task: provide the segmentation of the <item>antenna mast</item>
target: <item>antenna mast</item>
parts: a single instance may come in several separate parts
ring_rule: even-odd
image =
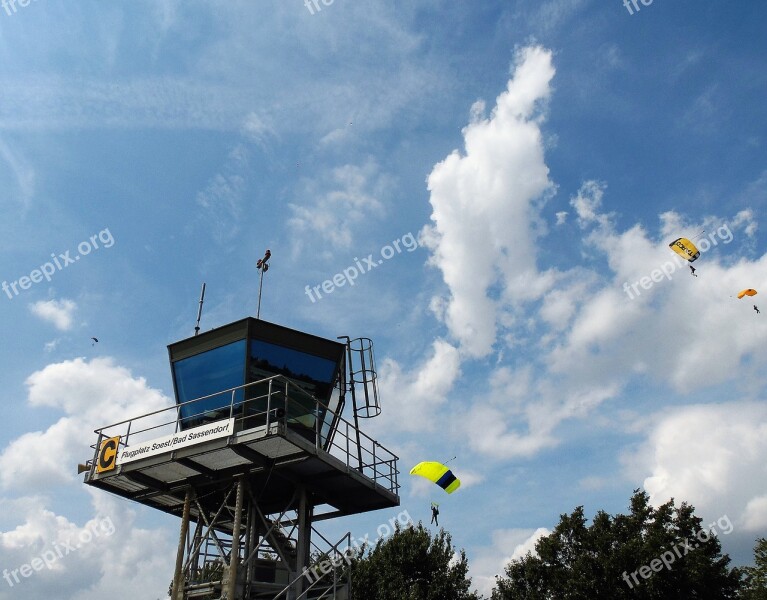
[[[257,261],[257,268],[260,272],[259,295],[258,295],[257,320],[260,316],[261,296],[262,292],[263,278],[264,273],[269,269],[269,265],[267,263],[271,255],[270,249],[267,249],[263,258]]]
[[[195,329],[195,336],[197,336],[199,332],[200,328],[200,323],[203,306],[205,290],[207,285],[203,282],[202,286],[196,323]]]

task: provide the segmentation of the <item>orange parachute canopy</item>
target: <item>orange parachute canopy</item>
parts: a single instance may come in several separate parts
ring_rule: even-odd
[[[738,298],[741,299],[745,296],[752,296],[757,295],[757,291],[754,289],[748,288],[750,289],[745,289],[738,293]]]

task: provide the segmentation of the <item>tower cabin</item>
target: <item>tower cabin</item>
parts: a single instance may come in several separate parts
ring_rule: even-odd
[[[332,544],[314,529],[315,522],[399,505],[397,457],[359,429],[359,419],[380,413],[372,346],[369,338],[330,340],[258,319],[246,318],[168,345],[175,398],[175,405],[97,429],[92,458],[83,466],[84,483],[181,518],[181,528],[171,591],[171,600],[351,599],[348,559],[350,535]],[[348,402],[350,415],[350,421],[342,415]]]

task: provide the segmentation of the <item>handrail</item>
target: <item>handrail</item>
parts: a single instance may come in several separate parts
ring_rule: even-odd
[[[335,575],[336,571],[339,567],[334,565],[331,559],[331,564],[333,567],[332,571],[324,572],[307,587],[295,600],[299,600],[303,597],[325,577],[331,573]],[[277,600],[294,586],[297,581],[306,576],[306,572],[311,571],[308,567],[302,572],[297,574],[297,576],[291,581],[278,594],[274,596],[272,600]],[[351,533],[347,532],[333,545],[325,539],[324,536],[321,536],[331,547],[329,552],[323,553],[327,556],[330,551],[335,551],[338,555],[343,557],[343,553],[338,551],[338,545],[345,539],[349,538],[349,543],[347,547],[351,546]],[[318,533],[312,526],[312,530],[316,533]],[[333,585],[335,586],[335,580]]]
[[[94,430],[95,433],[98,433],[104,429],[118,426],[132,421],[137,419],[146,417],[173,409],[179,408],[182,406],[234,391],[271,380],[277,378],[285,379],[285,377],[278,374],[253,382],[239,386],[227,389],[211,394],[203,396],[167,407],[160,409],[135,417],[114,423]],[[315,398],[299,387],[298,389],[313,398]]]
[[[224,390],[123,420],[94,430],[98,436],[96,444],[90,445],[94,452],[91,467],[95,465],[101,440],[120,435],[120,446],[128,446],[130,441],[138,436],[145,441],[147,432],[164,428],[173,428],[176,433],[180,423],[185,420],[192,421],[207,414],[227,410],[229,417],[241,423],[250,418],[263,418],[268,432],[272,423],[280,422],[290,427],[291,411],[295,413],[295,407],[299,408],[301,414],[314,416],[311,439],[316,448],[336,457],[347,465],[367,476],[377,485],[394,492],[399,489],[396,464],[398,457],[289,378],[278,374],[253,382]],[[230,394],[229,404],[202,410],[198,413],[181,417],[181,407]],[[238,417],[235,408],[259,401],[266,403],[266,410]],[[252,398],[246,398],[244,393],[237,399],[238,392],[254,386],[268,384],[267,392]],[[335,425],[335,436],[331,436],[329,431],[324,434],[329,416]],[[173,416],[167,421],[157,416],[167,412]],[[276,415],[277,407],[284,407],[284,415]],[[90,477],[94,476],[92,467]]]

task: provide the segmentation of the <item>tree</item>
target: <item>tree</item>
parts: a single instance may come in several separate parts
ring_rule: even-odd
[[[419,522],[417,526],[402,528],[397,524],[394,534],[385,539],[379,540],[374,548],[352,559],[352,597],[368,600],[479,600],[478,596],[470,591],[471,579],[467,576],[468,562],[462,549],[458,555],[452,545],[450,535],[443,530],[434,536]]]
[[[697,599],[721,600],[734,598],[740,586],[740,572],[729,567],[730,557],[721,554],[721,545],[716,536],[710,535],[699,517],[694,516],[693,507],[684,503],[676,509],[673,499],[655,509],[649,504],[649,495],[636,489],[630,501],[630,514],[612,517],[603,511],[597,513],[591,525],[587,526],[583,508],[578,506],[571,515],[561,515],[559,523],[551,534],[535,543],[537,556],[530,553],[506,566],[505,577],[498,577],[492,600],[544,600]]]
[[[767,600],[767,539],[763,538],[759,538],[754,549],[755,563],[755,567],[746,567],[742,569],[744,580],[743,588],[738,598],[742,600]]]

